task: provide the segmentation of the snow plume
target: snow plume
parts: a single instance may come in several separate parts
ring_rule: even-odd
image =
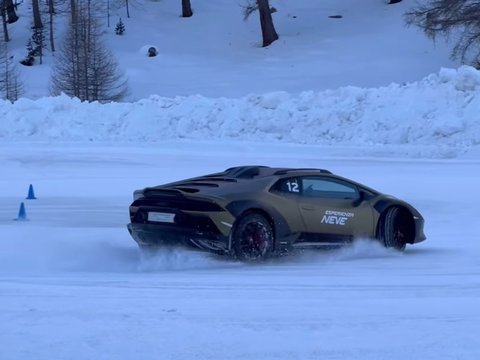
[[[101,273],[105,272],[116,273],[134,272],[138,263],[138,255],[136,247],[129,243],[120,243],[115,240],[115,235],[97,235],[97,229],[84,228],[71,230],[67,232],[62,228],[51,227],[47,228],[37,226],[33,224],[24,224],[16,229],[15,234],[10,237],[2,239],[0,258],[0,273],[18,274],[23,273],[33,273],[37,274],[46,273],[84,272]],[[38,233],[49,233],[48,237],[39,237]],[[117,234],[117,230],[108,231]]]
[[[232,261],[225,257],[178,247],[172,247],[168,248],[161,248],[156,251],[148,252],[142,251],[140,253],[140,262],[138,266],[138,271],[143,272],[160,272],[186,270],[200,270],[226,268],[232,268],[240,265],[238,262]]]
[[[51,228],[40,227],[29,223],[17,228],[15,235],[8,238],[2,239],[0,257],[0,274],[37,273],[120,273],[159,273],[171,271],[196,270],[202,270],[237,267],[240,263],[229,260],[228,258],[182,248],[160,248],[157,252],[145,254],[140,251],[131,239],[124,239],[126,230],[122,228],[103,229],[100,235],[97,228],[83,228],[73,229],[67,233],[63,228],[49,227]],[[38,237],[41,232],[48,232],[49,237]]]
[[[400,256],[402,255],[402,252],[394,249],[389,248],[385,248],[378,240],[366,239],[358,239],[350,245],[343,248],[338,251],[333,257],[335,260],[344,261],[377,259],[378,258],[388,258]]]
[[[305,92],[295,96],[281,91],[262,95],[250,95],[239,99],[213,98],[194,96],[167,98],[155,96],[133,103],[84,103],[64,96],[34,100],[22,99],[13,104],[0,100],[0,139],[7,141],[31,140],[40,141],[85,141],[158,142],[175,139],[240,140],[349,146],[384,145],[399,147],[406,145],[433,147],[438,150],[416,155],[430,157],[455,157],[480,143],[480,72],[473,68],[464,66],[457,70],[444,69],[417,82],[406,84],[392,84],[386,87],[368,89],[349,87],[319,92]]]
[[[299,264],[308,265],[316,264],[331,265],[339,262],[364,261],[368,262],[374,259],[388,259],[394,257],[402,256],[402,252],[392,249],[385,248],[378,240],[370,239],[358,239],[350,244],[330,249],[317,249],[301,250],[288,256],[280,258],[279,260],[275,259],[274,262]]]

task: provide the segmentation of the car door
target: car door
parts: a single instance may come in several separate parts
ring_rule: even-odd
[[[342,180],[328,177],[316,176],[300,177],[300,183],[301,195],[299,198],[299,206],[301,215],[307,232],[311,234],[318,234],[340,236],[371,236],[373,233],[373,227],[374,221],[373,214],[373,210],[367,201],[363,201],[362,194],[356,185]]]

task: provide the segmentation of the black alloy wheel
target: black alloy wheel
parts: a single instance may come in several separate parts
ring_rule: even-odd
[[[274,239],[273,230],[271,224],[263,215],[256,213],[248,213],[239,220],[234,229],[232,238],[235,255],[239,260],[247,262],[252,262],[266,259],[270,254],[273,248]]]
[[[405,212],[401,211],[401,209],[397,207],[390,207],[387,211],[383,219],[380,230],[381,234],[381,239],[385,247],[389,248],[393,248],[402,251],[406,248],[406,235],[407,233],[405,217]]]

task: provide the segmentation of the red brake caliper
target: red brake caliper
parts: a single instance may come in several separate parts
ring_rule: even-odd
[[[265,245],[265,242],[263,234],[262,229],[257,229],[254,234],[254,242],[258,250],[259,249],[263,249]]]

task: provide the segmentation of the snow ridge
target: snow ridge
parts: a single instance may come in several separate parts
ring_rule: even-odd
[[[175,139],[225,140],[281,142],[307,144],[360,146],[369,145],[412,145],[444,147],[443,156],[455,156],[480,143],[480,72],[471,67],[464,66],[457,69],[443,69],[437,74],[433,74],[420,81],[406,84],[394,84],[379,88],[366,88],[348,87],[318,92],[304,92],[296,96],[283,92],[274,92],[261,95],[252,94],[238,99],[218,98],[209,98],[198,95],[183,97],[167,98],[156,95],[133,103],[84,103],[64,95],[33,100],[21,99],[13,104],[0,100],[0,138],[6,141],[33,140],[40,141],[89,141],[156,142]]]

